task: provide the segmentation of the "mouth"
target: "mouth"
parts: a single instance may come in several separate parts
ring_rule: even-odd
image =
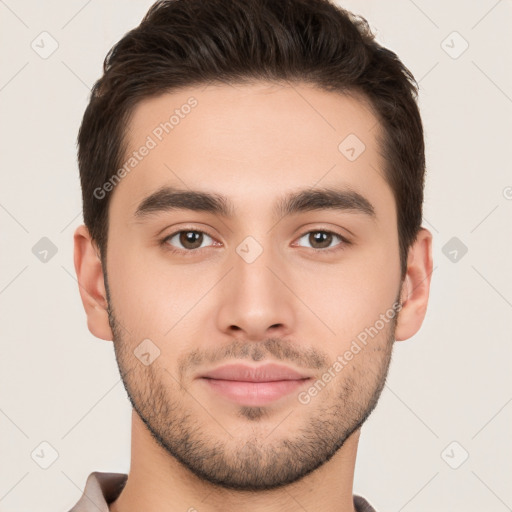
[[[270,363],[256,367],[238,364],[232,365],[226,365],[205,373],[199,377],[208,387],[210,391],[240,405],[253,406],[259,406],[267,404],[289,395],[294,391],[303,386],[311,380],[311,376],[300,372],[286,366]]]

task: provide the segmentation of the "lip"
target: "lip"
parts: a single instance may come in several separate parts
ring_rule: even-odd
[[[286,366],[271,363],[255,367],[237,364],[226,365],[205,373],[199,377],[208,387],[211,391],[239,404],[249,406],[263,405],[288,395],[309,381],[311,377]]]
[[[200,377],[214,379],[235,381],[254,382],[267,382],[289,380],[297,380],[309,378],[309,375],[302,374],[286,366],[272,363],[269,363],[256,367],[238,364],[233,364],[222,366],[206,373]]]

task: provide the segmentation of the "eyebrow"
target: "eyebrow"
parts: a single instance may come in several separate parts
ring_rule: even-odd
[[[359,193],[349,188],[316,188],[312,189],[304,189],[289,193],[277,201],[273,212],[275,217],[280,218],[303,212],[322,210],[332,210],[345,211],[363,214],[372,219],[376,217],[375,209],[369,200]],[[210,213],[227,218],[235,217],[235,208],[228,198],[219,194],[193,190],[187,190],[166,186],[159,189],[142,200],[137,207],[134,216],[141,220],[152,215],[175,210],[187,210]]]

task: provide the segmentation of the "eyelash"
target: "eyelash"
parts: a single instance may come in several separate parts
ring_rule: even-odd
[[[203,249],[208,247],[203,247],[195,249],[179,249],[169,244],[168,241],[178,234],[186,232],[200,233],[206,235],[215,240],[213,236],[203,230],[191,229],[186,228],[174,232],[168,235],[161,240],[161,244],[164,248],[172,253],[183,255],[186,257],[194,256]],[[308,248],[319,253],[328,253],[328,254],[342,250],[346,246],[351,245],[351,242],[339,233],[329,230],[316,229],[304,232],[296,239],[299,240],[306,235],[313,233],[324,233],[336,236],[340,239],[340,243],[332,247],[322,249]]]

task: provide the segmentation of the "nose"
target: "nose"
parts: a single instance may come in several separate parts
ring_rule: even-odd
[[[233,268],[224,282],[221,292],[220,304],[217,316],[218,328],[223,332],[241,339],[255,341],[264,340],[271,336],[284,336],[290,334],[295,327],[297,307],[296,299],[286,284],[290,276],[282,262],[269,250],[265,250],[255,261],[249,262],[236,253],[232,257]]]

